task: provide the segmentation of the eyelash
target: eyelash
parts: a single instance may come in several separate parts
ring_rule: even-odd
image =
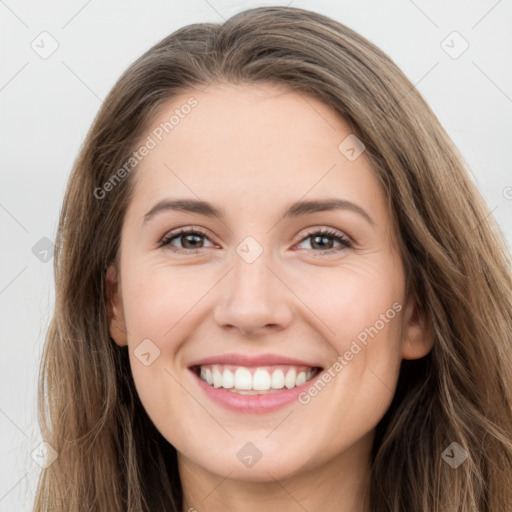
[[[353,243],[346,237],[341,235],[335,230],[328,228],[322,228],[308,233],[297,243],[300,243],[315,235],[322,235],[331,237],[341,244],[339,247],[325,250],[320,250],[316,251],[312,249],[315,252],[322,254],[331,254],[346,248],[351,248]],[[159,247],[167,247],[172,251],[178,253],[195,253],[205,248],[188,249],[178,248],[170,245],[170,242],[181,235],[186,234],[191,234],[200,235],[208,238],[208,235],[200,229],[180,228],[179,230],[167,234],[161,241]]]

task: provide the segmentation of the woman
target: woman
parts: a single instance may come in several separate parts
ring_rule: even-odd
[[[462,157],[413,85],[384,53],[354,31],[320,14],[290,7],[262,7],[239,13],[222,24],[198,24],[184,27],[162,40],[131,65],[108,95],[90,131],[70,177],[59,224],[55,258],[56,304],[42,362],[39,417],[44,438],[59,455],[41,474],[35,510],[130,510],[137,511],[298,510],[439,512],[447,510],[501,512],[512,508],[512,314],[510,260],[500,231],[468,175]]]

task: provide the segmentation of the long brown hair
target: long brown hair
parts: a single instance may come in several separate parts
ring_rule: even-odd
[[[34,511],[181,511],[182,499],[175,450],[154,427],[138,398],[131,375],[126,347],[116,346],[109,334],[105,277],[106,267],[117,260],[123,216],[133,189],[133,172],[128,174],[99,199],[97,191],[129,160],[159,108],[176,94],[199,89],[216,80],[238,83],[272,82],[320,100],[335,110],[363,142],[374,170],[387,195],[390,213],[398,228],[407,284],[433,329],[435,340],[431,353],[416,361],[403,361],[394,401],[377,427],[372,455],[371,512],[502,512],[512,507],[512,286],[509,255],[502,234],[468,174],[467,165],[420,94],[387,55],[353,30],[323,15],[292,7],[263,7],[243,11],[221,24],[194,24],[175,31],[138,58],[119,79],[104,102],[88,134],[69,179],[58,227],[54,265],[56,291],[55,310],[47,335],[40,371],[39,420],[44,440],[58,452],[58,458],[41,473]],[[455,442],[468,458],[456,468],[451,467],[443,453]]]

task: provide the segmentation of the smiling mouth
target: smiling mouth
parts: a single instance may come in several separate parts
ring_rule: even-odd
[[[317,367],[290,365],[275,365],[254,367],[219,364],[204,365],[194,366],[190,369],[203,381],[214,388],[222,388],[237,394],[250,395],[257,395],[274,393],[283,390],[289,390],[302,385],[315,377],[323,368]]]

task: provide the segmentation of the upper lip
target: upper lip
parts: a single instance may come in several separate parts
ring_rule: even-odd
[[[239,353],[227,353],[208,357],[195,361],[189,364],[189,367],[214,364],[229,364],[237,366],[260,366],[281,365],[308,366],[314,368],[320,368],[321,366],[313,363],[276,354],[267,354],[251,355]]]

